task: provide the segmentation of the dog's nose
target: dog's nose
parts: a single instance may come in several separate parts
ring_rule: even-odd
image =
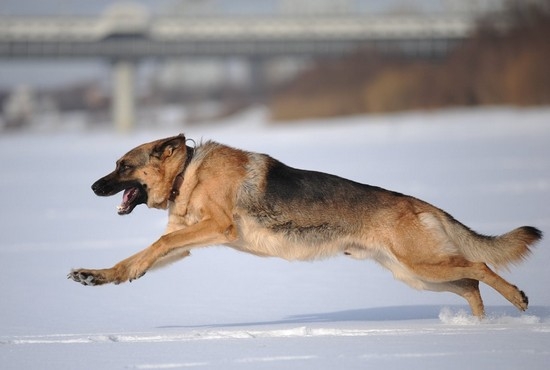
[[[105,184],[105,180],[103,178],[98,180],[92,184],[91,189],[97,194],[103,193],[102,188],[103,188]]]

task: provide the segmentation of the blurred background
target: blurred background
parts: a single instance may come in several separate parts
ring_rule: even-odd
[[[302,119],[415,110],[431,110],[443,107],[497,105],[533,106],[550,104],[550,1],[546,0],[147,0],[136,1],[0,0],[0,132],[34,128],[49,130],[107,127],[125,132],[141,127],[175,127],[209,122],[258,106],[266,108],[270,122],[289,122]]]

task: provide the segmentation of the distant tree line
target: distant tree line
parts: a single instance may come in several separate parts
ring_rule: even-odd
[[[433,61],[405,59],[381,55],[373,51],[365,50],[336,61],[319,62],[276,93],[269,103],[274,121],[368,113],[379,113],[460,106],[505,105],[529,106],[550,104],[550,7],[547,1],[508,1],[505,12],[497,17],[487,16],[479,20],[475,35],[451,52],[444,60]]]

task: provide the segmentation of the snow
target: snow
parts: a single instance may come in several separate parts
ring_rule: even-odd
[[[113,169],[115,160],[136,144],[177,133],[172,128],[142,129],[126,137],[101,129],[0,133],[0,290],[0,369],[273,369],[394,368],[425,369],[547,368],[550,358],[550,268],[550,250],[543,239],[526,262],[500,274],[527,292],[532,306],[522,314],[490,288],[481,287],[489,316],[481,321],[471,316],[465,301],[449,293],[418,292],[393,279],[390,273],[371,261],[357,261],[344,257],[309,263],[260,258],[219,247],[198,250],[189,258],[128,284],[88,288],[65,279],[71,268],[107,267],[149,245],[164,229],[166,214],[139,205],[130,216],[120,217],[115,213],[121,197],[97,198],[90,189],[91,183]],[[550,224],[550,109],[491,108],[377,116],[362,116],[279,125],[269,124],[262,109],[208,125],[186,127],[185,135],[197,141],[211,139],[240,148],[268,153],[294,167],[319,170],[413,195],[441,207],[472,228],[487,234],[500,234],[520,225],[533,225],[548,233]]]

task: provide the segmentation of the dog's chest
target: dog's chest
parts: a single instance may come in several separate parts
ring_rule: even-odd
[[[169,208],[169,212],[168,223],[165,232],[167,234],[198,223],[201,220],[202,216],[198,210],[188,204],[184,207],[180,203]]]

